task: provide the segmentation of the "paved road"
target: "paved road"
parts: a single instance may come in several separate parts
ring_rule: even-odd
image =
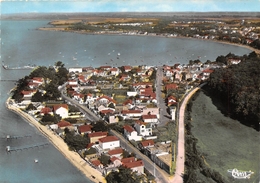
[[[159,122],[158,126],[163,126],[167,124],[171,119],[171,118],[167,111],[167,107],[165,101],[165,100],[162,96],[162,80],[164,75],[163,71],[163,67],[159,66],[157,67],[156,82],[156,92],[157,104],[159,108],[160,112]]]
[[[206,82],[199,87],[197,87],[195,88],[186,95],[181,104],[179,112],[179,120],[178,139],[178,144],[176,162],[176,169],[174,177],[170,182],[173,183],[183,183],[184,166],[185,160],[185,124],[184,126],[185,110],[186,106],[189,100],[196,91],[206,84]]]
[[[143,154],[131,144],[120,134],[113,130],[109,131],[114,135],[118,137],[120,140],[121,147],[125,149],[129,152],[132,152],[136,154],[136,157],[142,159],[144,163],[146,169],[156,177],[156,182],[159,183],[168,183],[169,181],[169,175],[156,165],[145,155]]]
[[[67,85],[64,85],[64,86],[60,88],[60,91],[63,99],[64,99],[75,105],[82,110],[88,114],[89,121],[90,120],[95,122],[96,121],[100,121],[100,118],[95,115],[92,111],[83,105],[78,103],[78,102],[72,99],[64,94],[64,87]]]

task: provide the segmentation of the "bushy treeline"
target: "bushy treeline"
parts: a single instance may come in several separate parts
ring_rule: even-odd
[[[222,176],[220,173],[206,165],[202,153],[197,150],[197,144],[198,140],[193,136],[192,131],[192,126],[190,118],[191,113],[192,103],[198,95],[198,93],[196,93],[192,98],[192,99],[189,103],[189,108],[188,106],[186,111],[185,128],[186,132],[185,139],[185,173],[183,177],[185,183],[191,183],[198,182],[205,183],[207,182],[203,180],[212,180],[211,182],[225,183],[227,182]]]
[[[253,52],[246,56],[240,57],[241,61],[239,64],[228,66],[230,67],[218,69],[210,75],[208,82],[208,88],[211,94],[212,94],[223,102],[227,109],[227,114],[239,120],[246,125],[251,126],[259,130],[260,112],[260,59],[258,55]],[[227,59],[227,55],[225,58]]]

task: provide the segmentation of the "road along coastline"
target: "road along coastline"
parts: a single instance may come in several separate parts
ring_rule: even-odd
[[[28,122],[36,127],[36,129],[40,131],[55,147],[57,149],[63,154],[65,158],[66,158],[77,168],[90,180],[93,182],[98,182],[96,183],[103,182],[101,183],[106,182],[105,179],[99,171],[91,167],[85,160],[81,158],[79,154],[73,151],[70,151],[67,145],[62,138],[57,135],[52,131],[47,128],[47,127],[42,125],[35,119],[31,116],[30,115],[11,104],[11,98],[9,97],[6,102],[6,107],[11,111],[17,114],[27,121]]]

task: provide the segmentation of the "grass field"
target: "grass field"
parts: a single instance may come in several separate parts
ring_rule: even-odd
[[[260,155],[259,136],[259,132],[258,132],[252,128],[245,126],[241,124],[237,121],[223,115],[212,102],[211,98],[203,93],[205,92],[200,92],[197,98],[193,103],[191,116],[192,118],[192,126],[193,124],[192,132],[194,136],[198,139],[198,150],[202,153],[210,167],[211,168],[217,171],[230,182],[249,183],[254,183],[259,182],[260,162]],[[254,173],[249,180],[234,180],[227,172],[228,169],[232,169],[235,168],[246,171],[252,170]]]

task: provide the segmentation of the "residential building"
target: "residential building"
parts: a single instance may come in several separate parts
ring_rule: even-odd
[[[120,143],[119,139],[115,136],[108,136],[106,137],[100,138],[99,141],[99,145],[101,149],[102,147],[102,150],[111,149],[117,148],[120,147]]]

